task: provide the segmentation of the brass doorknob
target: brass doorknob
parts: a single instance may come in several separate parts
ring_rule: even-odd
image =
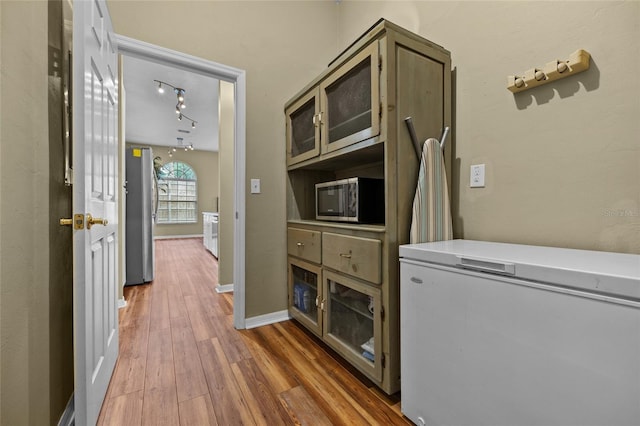
[[[98,224],[105,226],[108,224],[108,220],[101,218],[94,218],[91,214],[87,214],[87,229],[90,229],[93,225]]]

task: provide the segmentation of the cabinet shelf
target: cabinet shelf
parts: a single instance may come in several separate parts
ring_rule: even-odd
[[[315,157],[289,166],[288,171],[298,170],[302,169],[309,170],[320,170],[331,171],[352,168],[378,162],[384,161],[384,143],[379,138],[374,137],[352,145],[330,152],[324,154],[320,157]]]
[[[372,313],[368,309],[368,305],[363,300],[351,299],[344,297],[342,297],[336,294],[331,294],[331,299],[336,302],[348,309],[368,319],[373,321],[374,318]]]
[[[344,121],[343,121],[328,129],[329,135],[329,143],[332,143],[342,138],[367,128],[370,126],[370,117],[373,110],[368,109]]]
[[[326,221],[310,220],[288,220],[288,225],[296,225],[313,226],[329,228],[367,232],[380,233],[384,233],[386,229],[385,225],[363,224],[346,223]]]

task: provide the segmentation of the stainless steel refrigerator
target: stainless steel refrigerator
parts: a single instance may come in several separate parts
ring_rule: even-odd
[[[155,191],[155,178],[152,149],[148,148],[127,148],[126,153],[126,279],[125,285],[131,285],[140,284],[152,281],[154,277],[155,262],[154,257],[154,242],[155,202],[156,198]]]

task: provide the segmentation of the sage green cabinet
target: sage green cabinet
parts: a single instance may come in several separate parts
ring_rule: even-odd
[[[409,233],[419,162],[404,122],[411,115],[419,140],[440,136],[445,126],[451,127],[451,58],[447,50],[386,20],[380,20],[329,65],[327,69],[285,103],[287,184],[287,213],[289,268],[303,267],[321,279],[310,295],[317,294],[317,310],[305,304],[304,291],[296,303],[293,284],[297,277],[289,273],[289,309],[292,317],[311,330],[388,394],[400,390],[399,345],[399,275],[398,246],[409,242]],[[384,180],[385,223],[377,225],[320,221],[315,219],[315,184],[352,177],[370,177]],[[449,180],[450,174],[452,137],[444,156]],[[374,345],[371,352],[364,350],[371,338]],[[367,309],[359,309],[366,301]],[[345,299],[340,294],[352,295]]]

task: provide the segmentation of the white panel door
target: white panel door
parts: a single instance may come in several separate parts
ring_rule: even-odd
[[[117,197],[116,186],[118,169],[117,165],[117,56],[112,27],[105,0],[74,0],[73,5],[74,14],[73,43],[73,167],[74,171],[73,192],[73,205],[74,217],[84,217],[84,228],[74,230],[74,340],[75,362],[75,424],[80,425],[92,425],[96,423],[118,355],[117,279],[117,246],[119,242],[117,231]],[[90,217],[97,222],[92,227]]]

